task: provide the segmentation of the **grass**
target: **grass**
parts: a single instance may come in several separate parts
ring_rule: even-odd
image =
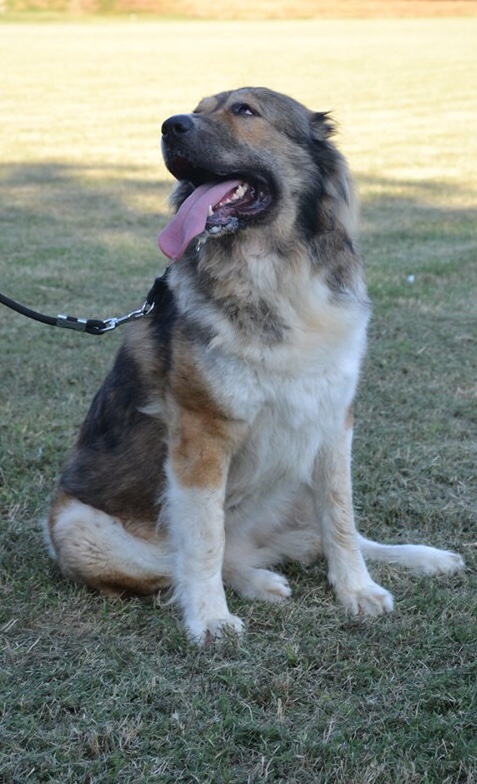
[[[373,574],[393,590],[398,608],[390,618],[363,622],[347,619],[326,589],[324,564],[285,569],[295,591],[291,602],[274,608],[230,597],[231,608],[245,618],[249,630],[244,640],[201,651],[187,646],[175,612],[161,597],[156,601],[113,602],[91,594],[62,580],[46,557],[37,524],[90,398],[108,367],[121,335],[94,338],[39,326],[1,310],[0,510],[2,533],[2,661],[0,782],[15,783],[96,784],[179,781],[203,784],[472,784],[477,780],[476,663],[476,332],[475,328],[477,145],[475,137],[476,20],[433,20],[234,23],[210,22],[0,26],[1,117],[0,256],[2,291],[48,313],[66,312],[82,316],[119,315],[140,304],[162,263],[154,238],[164,221],[170,180],[159,158],[159,128],[164,116],[192,107],[202,95],[242,83],[263,83],[290,93],[316,109],[333,109],[340,123],[340,144],[356,173],[362,204],[362,241],[375,311],[358,403],[354,466],[356,504],[362,531],[385,540],[429,542],[458,549],[467,559],[468,571],[452,578],[420,579],[391,567],[372,567]]]

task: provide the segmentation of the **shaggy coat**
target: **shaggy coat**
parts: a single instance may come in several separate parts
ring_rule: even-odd
[[[51,545],[64,575],[107,593],[150,593],[171,584],[190,638],[203,643],[230,629],[241,632],[243,622],[228,611],[224,582],[245,597],[277,602],[290,596],[288,581],[270,568],[288,558],[308,562],[322,553],[327,558],[329,580],[339,600],[353,614],[377,615],[393,609],[392,595],[370,578],[364,557],[398,562],[424,573],[450,572],[463,566],[457,554],[417,545],[386,546],[365,539],[355,531],[350,467],[353,420],[352,405],[366,341],[369,305],[356,238],[356,206],[345,160],[331,141],[333,126],[328,114],[313,112],[290,98],[263,88],[243,88],[204,99],[193,113],[171,117],[163,124],[163,151],[166,165],[179,182],[172,197],[176,216],[160,238],[161,247],[174,261],[162,279],[152,314],[131,325],[113,367],[93,401],[72,454],[62,474],[47,524]]]

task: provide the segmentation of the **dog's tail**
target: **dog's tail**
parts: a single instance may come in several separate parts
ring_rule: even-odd
[[[68,496],[59,496],[53,507],[45,527],[46,540],[51,553],[57,560],[62,573],[76,582],[83,583],[106,594],[151,594],[171,583],[172,560],[166,535],[147,527],[124,522]]]
[[[364,558],[401,565],[413,570],[418,573],[425,574],[451,573],[464,568],[464,562],[461,556],[457,553],[428,546],[411,544],[389,545],[378,543],[358,535],[359,544]]]

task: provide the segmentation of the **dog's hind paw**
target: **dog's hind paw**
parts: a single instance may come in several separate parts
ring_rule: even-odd
[[[250,580],[247,585],[246,589],[241,592],[242,596],[276,603],[288,598],[291,594],[291,589],[286,578],[275,572],[264,569],[252,569],[250,575]]]
[[[273,571],[260,568],[249,567],[232,573],[227,581],[241,597],[249,599],[256,599],[276,603],[287,599],[291,594],[291,589],[285,577]]]
[[[256,569],[254,572],[254,595],[256,598],[271,602],[279,602],[287,598],[291,595],[291,589],[285,577],[275,572],[263,569]]]

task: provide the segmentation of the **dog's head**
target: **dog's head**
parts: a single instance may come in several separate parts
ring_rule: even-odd
[[[233,232],[279,221],[286,230],[314,235],[330,230],[330,221],[336,221],[336,204],[330,210],[330,201],[350,206],[350,189],[344,160],[329,139],[333,132],[333,125],[327,113],[313,112],[293,99],[265,88],[242,88],[203,99],[192,113],[172,116],[162,125],[162,146],[166,167],[180,181],[172,199],[178,214],[161,235],[160,246],[167,255],[175,259],[182,255],[193,238],[220,238]]]

